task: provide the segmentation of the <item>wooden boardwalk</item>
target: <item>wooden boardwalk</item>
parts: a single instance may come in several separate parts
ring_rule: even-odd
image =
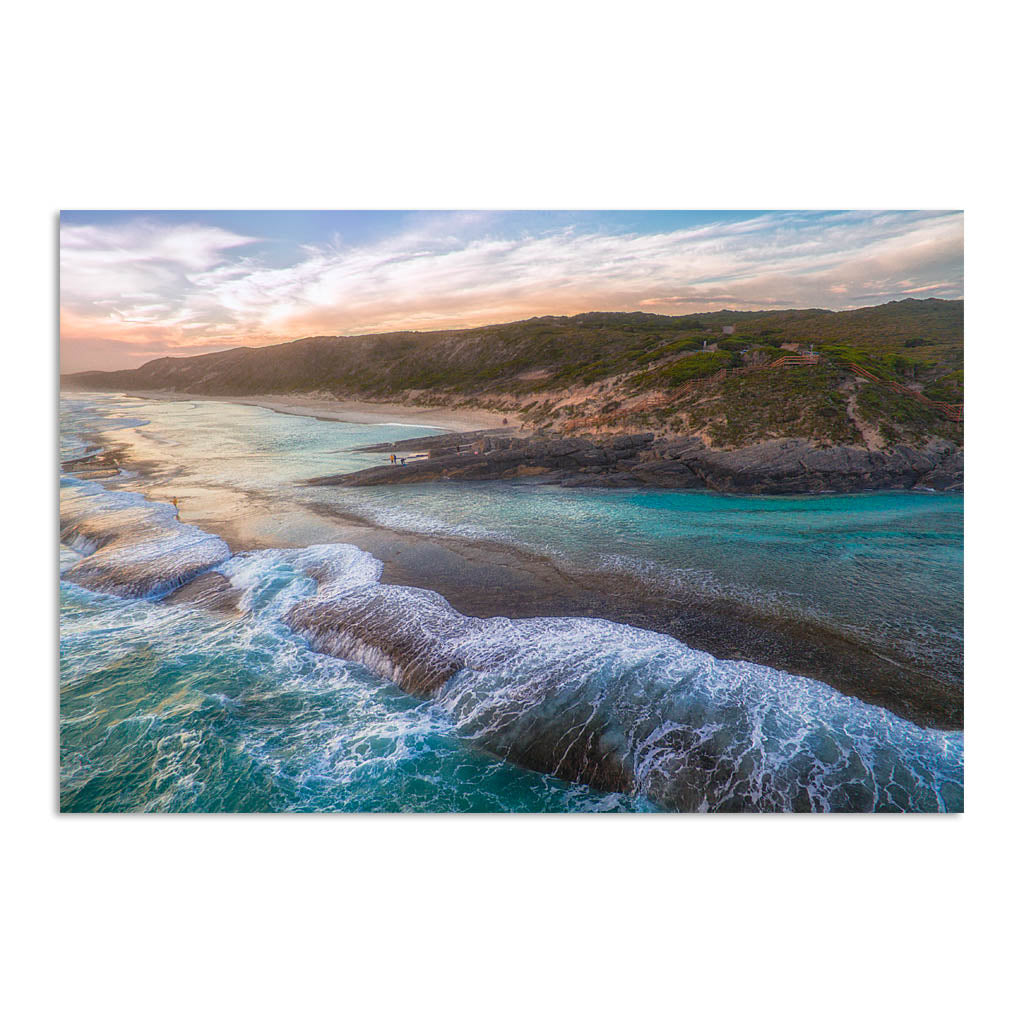
[[[766,365],[723,368],[709,376],[691,379],[672,391],[666,392],[662,398],[649,398],[628,408],[569,420],[565,425],[567,429],[576,430],[607,425],[635,414],[652,411],[666,404],[674,403],[696,392],[704,386],[721,382],[730,376],[780,370],[819,364],[823,358],[815,353],[789,353]],[[949,419],[959,423],[963,420],[963,404],[954,404],[930,399],[920,392],[897,381],[880,377],[855,362],[841,359],[840,363],[857,376],[912,398],[942,413]]]

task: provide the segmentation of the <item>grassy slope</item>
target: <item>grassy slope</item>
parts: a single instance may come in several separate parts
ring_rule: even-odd
[[[186,391],[227,395],[321,391],[340,396],[415,400],[427,404],[468,404],[522,410],[538,425],[584,430],[653,429],[667,433],[700,430],[717,443],[733,446],[769,436],[801,436],[836,442],[859,440],[856,418],[877,426],[886,440],[920,441],[931,435],[958,436],[944,419],[922,404],[873,385],[859,384],[846,368],[850,359],[881,376],[924,387],[929,396],[956,403],[963,400],[963,303],[909,300],[855,311],[719,312],[679,318],[639,313],[594,313],[571,317],[547,317],[471,330],[310,339],[259,349],[237,349],[200,357],[156,360],[133,372],[79,374],[64,380],[65,386]],[[764,365],[788,347],[813,345],[828,358],[822,367],[732,375],[719,385],[703,385],[682,396],[676,393],[688,380],[704,378],[719,368]],[[851,418],[846,405],[853,392],[858,417]],[[721,333],[724,324],[737,328],[730,338]]]

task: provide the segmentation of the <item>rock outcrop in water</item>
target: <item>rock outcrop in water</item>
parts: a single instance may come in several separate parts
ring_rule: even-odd
[[[439,480],[502,480],[540,476],[567,487],[652,487],[757,494],[788,494],[924,488],[940,491],[963,490],[963,451],[950,442],[934,441],[920,450],[902,444],[884,452],[843,445],[825,447],[798,440],[775,440],[736,450],[711,449],[699,437],[657,441],[653,433],[625,435],[599,441],[573,437],[519,437],[492,430],[471,434],[412,439],[399,445],[375,446],[374,450],[427,451],[428,457],[398,465],[387,464],[353,473],[315,478],[311,484],[355,486],[428,482]]]
[[[320,548],[319,563],[307,559],[305,571],[318,579],[317,594],[292,606],[284,621],[323,653],[360,661],[409,692],[434,699],[456,723],[461,735],[479,747],[523,766],[603,789],[644,794],[664,808],[683,811],[946,810],[962,809],[961,748],[947,734],[919,728],[883,710],[839,694],[823,683],[744,662],[719,660],[663,635],[598,619],[571,618],[513,619],[465,617],[434,592],[370,582],[362,572],[346,584],[349,562],[343,545]],[[343,559],[341,571],[330,568],[340,554]]]
[[[68,481],[62,489],[62,539],[85,556],[66,569],[62,577],[81,586],[122,596],[154,598],[191,590],[200,607],[210,593],[246,614],[253,589],[287,573],[292,579],[270,611],[321,653],[360,662],[416,696],[433,700],[467,743],[523,766],[602,789],[645,795],[663,808],[690,811],[799,811],[962,810],[963,735],[920,728],[886,711],[838,693],[824,683],[745,662],[720,660],[658,633],[591,618],[478,618],[461,614],[436,592],[381,584],[381,563],[351,545],[328,545],[288,551],[264,551],[230,557],[222,540],[177,520],[170,508],[130,492],[105,491],[99,484]],[[197,584],[206,574],[214,578],[208,587]]]
[[[62,493],[60,520],[60,540],[86,556],[64,573],[64,578],[89,589],[125,597],[155,597],[171,593],[230,557],[230,549],[221,539],[178,521],[172,507],[147,501],[140,495],[129,492],[106,492],[96,484],[85,484]],[[98,492],[104,496],[104,504],[98,508],[93,500]]]

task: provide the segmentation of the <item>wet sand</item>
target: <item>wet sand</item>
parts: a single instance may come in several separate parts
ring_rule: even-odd
[[[187,393],[148,391],[127,392],[127,396],[165,401],[213,401],[257,406],[284,414],[308,416],[320,419],[363,424],[395,423],[415,426],[430,427],[459,432],[495,428],[504,425],[519,427],[521,422],[516,414],[476,409],[455,409],[439,407],[422,407],[364,401],[327,399],[314,396],[286,395],[213,396]]]
[[[409,533],[385,527],[326,505],[296,505],[228,519],[211,510],[190,510],[186,501],[181,518],[223,538],[233,552],[319,543],[351,543],[383,562],[382,582],[431,590],[441,594],[463,615],[518,618],[554,616],[595,617],[671,635],[689,646],[722,658],[746,660],[821,680],[846,694],[886,708],[919,725],[944,729],[963,729],[962,688],[909,663],[895,651],[871,649],[858,639],[809,621],[784,618],[733,600],[698,594],[667,593],[628,573],[592,572],[566,568],[552,559],[495,541]],[[301,542],[289,541],[277,532],[277,523],[303,521]]]
[[[379,525],[327,505],[281,499],[270,502],[249,493],[218,489],[192,493],[175,488],[166,467],[132,460],[129,446],[115,442],[107,451],[140,475],[124,484],[157,500],[168,500],[172,492],[181,495],[180,518],[222,538],[234,553],[268,547],[296,547],[319,543],[350,543],[382,561],[384,582],[440,592],[460,613],[484,617],[584,616],[597,617],[663,633],[720,658],[741,659],[824,681],[843,693],[886,708],[919,725],[944,729],[963,729],[963,687],[926,666],[912,665],[896,651],[873,648],[860,639],[811,621],[791,619],[730,599],[696,593],[667,592],[632,574],[569,569],[551,559],[495,541],[408,533]],[[230,605],[230,600],[217,589],[203,598]]]

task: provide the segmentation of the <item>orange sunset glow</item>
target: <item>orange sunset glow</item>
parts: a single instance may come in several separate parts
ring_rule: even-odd
[[[61,370],[133,368],[161,356],[198,354],[238,346],[260,346],[311,336],[467,327],[551,314],[567,315],[594,310],[632,310],[676,314],[725,308],[858,307],[906,297],[962,297],[963,214],[955,212],[833,212],[663,211],[402,213],[398,211],[199,213],[66,212],[61,219]]]

